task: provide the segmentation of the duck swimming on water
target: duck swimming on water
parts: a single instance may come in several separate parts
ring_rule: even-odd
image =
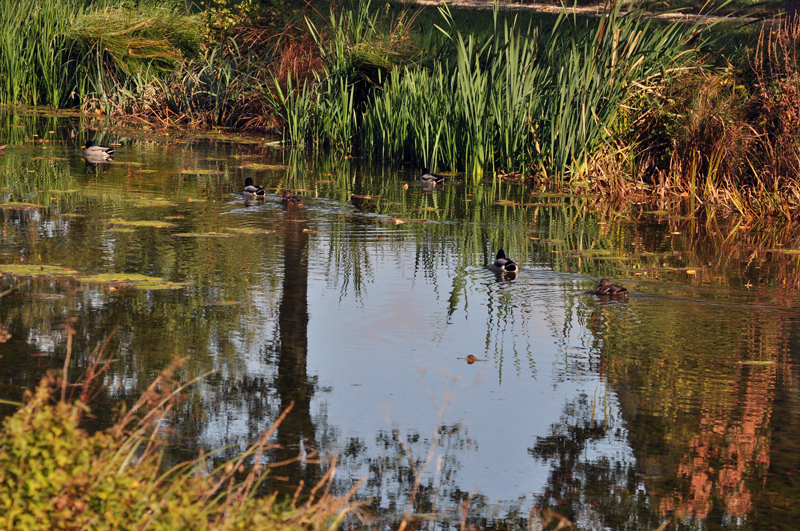
[[[259,185],[255,185],[252,178],[247,177],[245,181],[245,185],[243,190],[242,195],[255,198],[262,199],[265,197],[266,193],[265,189]]]
[[[488,268],[497,274],[508,273],[517,273],[519,269],[516,262],[506,257],[504,250],[500,249],[497,253],[495,262]]]
[[[92,162],[104,162],[113,160],[112,156],[116,151],[112,148],[96,145],[95,145],[93,141],[87,141],[82,152],[87,161]]]
[[[624,287],[612,284],[609,280],[604,278],[600,282],[596,289],[595,294],[602,296],[620,296],[628,294],[628,290]]]
[[[423,174],[420,178],[420,183],[423,187],[427,187],[444,186],[444,176],[442,176],[430,173],[428,169],[424,167]]]
[[[300,197],[293,195],[290,190],[284,190],[282,195],[283,195],[281,202],[282,205],[286,206],[295,207],[299,207],[303,205],[302,199]]]

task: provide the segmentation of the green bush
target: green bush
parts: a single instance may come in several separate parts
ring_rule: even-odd
[[[160,415],[142,415],[149,423],[134,422],[130,411],[114,428],[90,435],[79,427],[79,418],[88,408],[79,402],[54,401],[57,382],[52,374],[44,378],[34,393],[27,393],[25,406],[4,421],[0,435],[0,528],[21,530],[86,529],[152,529],[157,530],[252,529],[289,530],[304,529],[335,529],[339,520],[351,507],[345,500],[324,494],[314,502],[300,506],[276,503],[276,495],[257,498],[251,495],[263,476],[264,465],[253,465],[243,481],[234,481],[234,474],[243,472],[246,457],[253,455],[258,463],[270,431],[248,452],[210,471],[208,462],[203,459],[181,464],[165,472],[161,467],[158,435],[152,433],[169,407],[163,408]],[[152,385],[147,400],[163,404],[171,398],[161,398]]]

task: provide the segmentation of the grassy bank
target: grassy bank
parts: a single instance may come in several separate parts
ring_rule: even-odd
[[[162,468],[163,444],[159,430],[182,388],[170,379],[174,366],[162,374],[112,428],[90,435],[79,427],[81,418],[90,413],[86,403],[99,392],[91,376],[100,376],[108,368],[101,354],[90,368],[90,376],[70,399],[70,390],[77,389],[51,374],[47,375],[18,411],[4,420],[0,434],[0,526],[9,529],[45,530],[56,529],[271,529],[275,530],[336,529],[341,519],[355,507],[344,499],[331,496],[325,487],[332,479],[332,472],[304,498],[305,502],[278,500],[277,494],[254,496],[271,467],[261,458],[272,446],[268,442],[278,424],[273,425],[249,450],[232,459],[216,465],[211,455],[177,465],[166,471]]]
[[[796,51],[800,32],[796,25],[778,24],[762,31],[730,31],[730,22],[700,18],[692,22],[655,22],[642,7],[621,12],[619,4],[609,4],[599,17],[518,15],[507,11],[472,13],[439,9],[408,10],[405,6],[365,0],[332,7],[327,13],[270,2],[208,2],[196,14],[177,3],[143,2],[133,5],[115,0],[86,4],[72,0],[47,0],[36,5],[0,0],[0,32],[6,44],[0,52],[0,103],[80,107],[85,111],[162,127],[223,128],[280,133],[286,143],[303,149],[337,152],[439,171],[466,173],[472,181],[509,174],[545,188],[566,188],[604,194],[642,193],[689,196],[699,202],[725,203],[744,215],[794,217],[800,201],[798,132],[795,126],[799,97]]]

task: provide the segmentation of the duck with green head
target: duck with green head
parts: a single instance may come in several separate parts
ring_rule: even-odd
[[[92,141],[87,141],[83,148],[83,157],[89,162],[106,162],[114,160],[112,156],[115,152],[113,148],[97,145]]]
[[[495,262],[487,268],[497,274],[513,273],[516,274],[519,270],[516,262],[507,257],[503,249],[499,249],[497,253]]]
[[[243,190],[242,195],[246,197],[260,199],[265,199],[266,191],[262,186],[256,185],[251,177],[247,177],[245,181],[245,185]]]

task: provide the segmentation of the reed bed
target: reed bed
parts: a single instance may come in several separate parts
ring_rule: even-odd
[[[464,171],[477,180],[487,173],[536,172],[563,184],[570,175],[585,173],[593,161],[609,144],[617,127],[621,108],[633,92],[694,55],[695,46],[688,43],[700,35],[700,24],[654,25],[641,9],[621,14],[619,4],[610,4],[600,19],[581,20],[563,13],[551,28],[531,24],[522,29],[513,21],[501,24],[495,11],[493,30],[482,34],[462,34],[455,26],[447,6],[441,8],[441,39],[424,55],[428,61],[404,62],[387,54],[353,67],[352,55],[379,39],[367,30],[380,25],[380,13],[370,13],[370,1],[356,3],[351,14],[332,19],[329,39],[317,38],[326,67],[315,84],[290,87],[276,102],[286,121],[285,137],[295,144],[363,153],[382,160],[407,161],[436,170]],[[370,91],[356,90],[367,66],[372,70]],[[319,33],[309,21],[312,32]]]

